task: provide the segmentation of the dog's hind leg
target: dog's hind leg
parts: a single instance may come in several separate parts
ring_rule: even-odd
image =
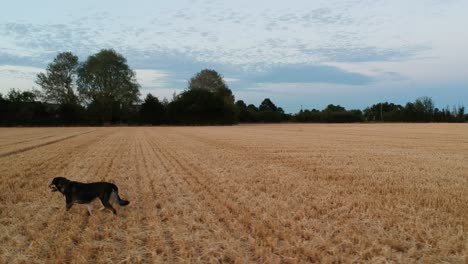
[[[109,197],[106,198],[108,199],[104,199],[100,197],[100,199],[104,207],[108,209],[112,210],[113,213],[116,214],[116,211],[112,206],[109,201]]]

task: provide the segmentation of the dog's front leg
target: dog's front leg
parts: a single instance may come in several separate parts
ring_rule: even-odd
[[[68,210],[72,207],[73,203],[67,203],[66,206],[66,211],[70,211]]]
[[[72,207],[73,203],[72,199],[67,196],[66,197],[66,211],[67,211]]]
[[[87,206],[89,216],[93,215],[92,214],[93,209],[93,205],[91,204],[86,204],[86,208]]]

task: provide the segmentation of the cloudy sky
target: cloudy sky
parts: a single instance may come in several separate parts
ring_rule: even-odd
[[[288,112],[296,112],[300,107],[321,109],[330,103],[361,109],[380,100],[403,104],[422,96],[431,96],[438,107],[459,104],[468,105],[468,0],[420,0],[408,1],[326,0],[322,1],[300,0],[279,1],[247,0],[225,1],[203,0],[142,1],[92,0],[70,1],[32,1],[16,0],[3,2],[0,14],[0,93],[4,94],[11,88],[30,89],[36,86],[33,80],[60,51],[72,51],[83,61],[90,55],[104,48],[113,48],[127,58],[130,67],[135,70],[144,95],[150,92],[157,96],[171,98],[172,92],[179,92],[186,88],[188,79],[201,69],[212,68],[222,74],[237,98],[257,105],[267,96]]]

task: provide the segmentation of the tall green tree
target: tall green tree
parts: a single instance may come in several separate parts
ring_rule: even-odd
[[[215,71],[208,69],[204,69],[193,76],[188,83],[188,89],[180,94],[174,97],[168,108],[168,116],[174,123],[191,124],[232,124],[236,122],[236,108],[234,104],[234,96],[224,81],[222,76]]]
[[[48,102],[62,104],[78,104],[78,98],[75,91],[76,87],[77,69],[79,65],[78,58],[77,56],[70,52],[62,52],[57,55],[53,61],[47,66],[46,73],[40,73],[37,75],[36,82],[42,89],[43,98]]]
[[[88,103],[92,103],[94,115],[98,116],[101,122],[118,122],[126,112],[132,110],[132,104],[138,102],[139,90],[140,87],[136,80],[136,74],[128,65],[126,60],[123,56],[112,49],[104,49],[99,52],[89,57],[78,69],[78,90],[80,94]]]
[[[275,112],[279,109],[277,107],[269,98],[265,98],[261,103],[259,106],[259,110],[262,111],[266,111]]]
[[[247,109],[247,106],[243,100],[239,100],[235,103],[237,115],[239,123],[240,122],[247,122],[251,121],[250,114]]]
[[[168,106],[168,117],[172,123],[188,125],[209,125],[222,124],[226,125],[235,123],[235,108],[225,105],[223,97],[206,89],[191,89],[183,92],[176,97]]]
[[[265,98],[261,103],[258,108],[259,112],[257,116],[261,122],[265,122],[269,123],[274,122],[281,122],[282,120],[282,116],[284,112],[282,108],[278,108],[269,98]]]
[[[465,107],[463,105],[453,106],[453,115],[456,121],[459,122],[464,122],[465,120]]]
[[[418,116],[418,121],[423,121],[425,122],[432,121],[433,117],[434,109],[434,103],[431,97],[424,96],[424,97],[417,98],[414,103],[415,110]]]
[[[188,89],[205,89],[220,96],[224,98],[226,103],[234,104],[234,96],[231,91],[226,84],[222,76],[214,70],[210,69],[203,69],[198,73],[190,79]]]
[[[164,106],[158,99],[158,98],[149,93],[146,97],[142,105],[141,106],[140,114],[141,122],[145,124],[153,124],[151,125],[161,124],[163,120],[164,114]]]
[[[386,102],[380,102],[364,109],[364,116],[367,121],[384,121],[389,122],[403,121],[403,113],[404,107],[400,105],[392,103]]]
[[[247,110],[247,106],[243,100],[237,100],[235,104],[238,109],[238,110],[245,111]]]
[[[339,105],[336,105],[330,104],[322,111],[331,113],[338,112],[345,112],[346,110],[345,108]]]

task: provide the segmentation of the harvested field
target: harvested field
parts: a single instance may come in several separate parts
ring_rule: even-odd
[[[309,125],[286,124],[282,125],[245,125],[228,127],[16,128],[0,128],[0,263],[86,262],[132,263],[227,262],[306,263],[390,262],[407,263],[467,263],[468,252],[468,126],[463,124],[389,124]],[[118,184],[121,196],[131,202],[127,207],[116,206],[117,217],[108,211],[97,211],[89,217],[85,205],[75,205],[66,213],[62,194],[49,192],[48,185],[53,177],[60,175],[82,182],[109,181]]]

